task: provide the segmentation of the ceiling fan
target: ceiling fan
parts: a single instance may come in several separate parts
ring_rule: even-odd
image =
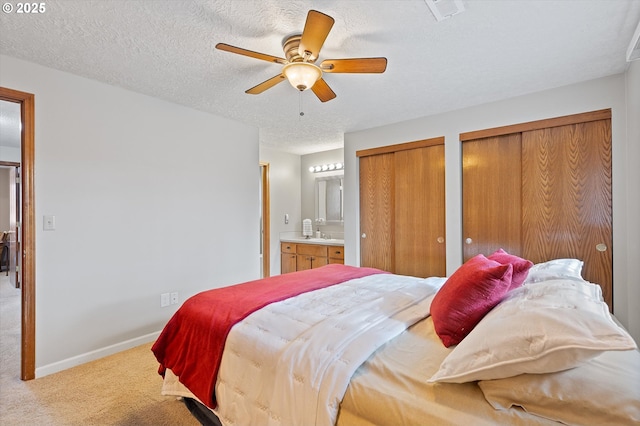
[[[283,65],[281,73],[247,90],[247,94],[259,94],[287,79],[293,87],[301,91],[311,89],[323,103],[337,97],[333,91],[322,77],[323,73],[383,73],[386,69],[387,59],[383,57],[366,58],[328,59],[321,62],[319,66],[315,64],[325,40],[334,23],[334,18],[314,10],[309,10],[302,34],[296,34],[286,37],[283,42],[283,48],[286,59],[241,48],[222,43],[218,43],[215,47],[221,50]]]

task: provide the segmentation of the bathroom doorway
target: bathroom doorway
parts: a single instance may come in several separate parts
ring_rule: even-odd
[[[0,261],[0,272],[6,276],[9,283],[13,288],[21,288],[21,276],[19,272],[21,267],[20,244],[21,234],[19,230],[21,213],[20,178],[20,162],[7,161],[6,150],[15,150],[18,157],[20,153],[20,133],[19,128],[8,129],[7,121],[11,120],[6,111],[6,101],[0,101],[0,108],[3,118],[0,141],[0,235],[2,235],[2,257]],[[18,147],[12,146],[14,138],[18,140]],[[11,130],[15,130],[18,135],[11,135]],[[19,123],[19,105],[17,115]]]

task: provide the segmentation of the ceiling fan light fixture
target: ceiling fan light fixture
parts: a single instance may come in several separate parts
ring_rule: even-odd
[[[313,64],[305,62],[296,62],[287,64],[283,68],[283,73],[287,78],[291,85],[299,91],[303,91],[309,89],[314,85],[316,81],[320,79],[322,75],[322,70],[317,66]]]

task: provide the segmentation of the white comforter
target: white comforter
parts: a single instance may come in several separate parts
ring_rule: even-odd
[[[379,274],[358,279],[272,304],[252,314],[232,329],[227,339],[216,386],[216,394],[219,405],[215,411],[224,425],[334,425],[339,405],[353,373],[375,350],[416,322],[428,315],[431,301],[437,290],[445,282],[444,278],[419,278],[386,274]]]

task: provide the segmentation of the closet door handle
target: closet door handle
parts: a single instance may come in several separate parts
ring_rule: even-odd
[[[607,246],[607,245],[603,243],[598,243],[600,244],[597,244],[595,248],[596,248],[597,251],[602,252],[606,251],[608,247]]]
[[[470,238],[466,238],[465,240],[465,244],[469,245],[473,243],[473,240]]]
[[[445,241],[443,237],[441,237],[441,236],[437,238],[437,242],[440,244],[444,243],[444,241]]]
[[[362,233],[361,238],[366,238],[366,233]]]

